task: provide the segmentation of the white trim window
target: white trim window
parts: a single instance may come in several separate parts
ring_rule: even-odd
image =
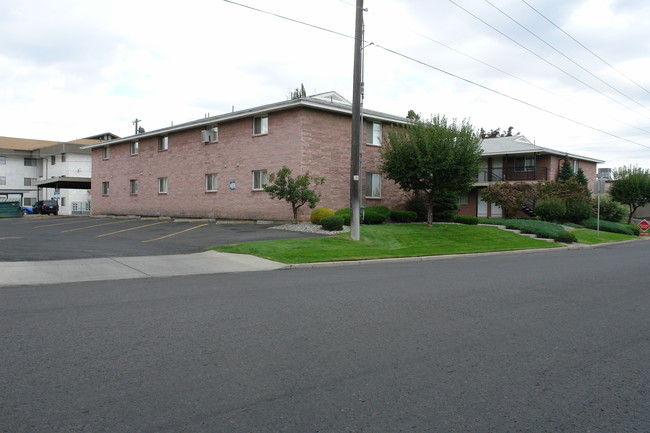
[[[110,187],[109,182],[102,182],[102,195],[107,196],[109,195]]]
[[[160,151],[164,151],[168,150],[169,144],[169,137],[167,136],[160,136],[159,139],[158,146],[158,150]]]
[[[6,156],[0,156],[0,165],[6,165]],[[28,158],[25,158],[25,162],[27,159]]]
[[[253,118],[253,135],[261,135],[268,134],[268,117],[269,116],[266,115],[262,116],[257,116]]]
[[[202,142],[205,143],[214,143],[218,142],[218,126],[214,126],[207,129],[201,131],[202,137]]]
[[[159,194],[167,194],[168,192],[168,178],[166,177],[160,177],[162,178],[158,178]]]
[[[0,176],[0,185],[6,185],[6,176]]]
[[[110,159],[110,147],[106,146],[107,147],[103,147],[103,152],[102,156],[104,160],[106,160]]]
[[[36,184],[37,179],[35,178],[24,178],[24,186],[35,186]]]
[[[381,146],[382,138],[382,127],[381,123],[377,122],[366,122],[366,144],[376,146]]]
[[[38,160],[35,158],[24,158],[24,166],[30,166],[37,167],[38,165]]]
[[[378,173],[366,173],[366,177],[365,192],[366,198],[378,199],[381,198],[381,175]]]
[[[256,170],[252,172],[252,190],[257,191],[263,190],[268,181],[267,170]]]
[[[137,195],[138,193],[138,180],[136,179],[132,179],[128,182],[130,182],[130,194],[133,195]]]
[[[211,173],[205,175],[205,184],[206,192],[213,192],[217,191],[217,173]]]
[[[139,153],[139,142],[137,141],[132,141],[130,147],[130,151],[132,156],[134,155],[138,155]]]

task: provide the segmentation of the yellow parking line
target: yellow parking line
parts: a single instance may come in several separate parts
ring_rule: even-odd
[[[120,220],[120,221],[105,223],[92,225],[90,226],[83,227],[67,230],[62,231],[62,233],[65,233],[75,231],[82,230],[95,227],[109,225],[122,223],[132,221],[134,220]]]
[[[163,222],[158,222],[141,226],[135,227],[130,228],[104,234],[96,236],[96,238],[102,237],[110,235],[128,231],[142,228],[165,223],[169,222],[167,221],[161,221]]]
[[[85,222],[88,220],[84,220],[80,221],[79,220],[75,221],[70,221],[61,223],[47,224],[33,227],[36,228],[50,227],[62,225],[75,224]]]
[[[173,233],[168,235],[153,239],[142,241],[144,243],[155,241],[170,237],[198,228],[209,225],[207,224],[203,224],[201,225],[195,226],[179,232]]]

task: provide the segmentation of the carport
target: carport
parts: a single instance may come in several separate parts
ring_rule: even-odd
[[[91,190],[91,178],[87,177],[74,177],[60,176],[58,177],[54,177],[36,182],[35,184],[38,188],[37,193],[37,200],[47,199],[47,197],[41,197],[41,188],[51,188],[55,190],[55,194],[62,189],[66,189]],[[75,203],[73,202],[72,214],[85,214],[90,213],[90,209],[75,209]]]

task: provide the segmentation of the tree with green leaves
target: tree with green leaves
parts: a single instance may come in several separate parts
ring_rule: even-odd
[[[516,213],[525,206],[529,206],[537,197],[537,190],[534,184],[520,182],[498,182],[490,184],[487,188],[481,190],[481,198],[485,201],[501,207],[504,218],[511,218],[515,217]]]
[[[412,121],[420,121],[421,119],[421,118],[420,114],[418,114],[413,110],[412,109],[408,111],[406,118]]]
[[[299,99],[307,96],[305,88],[303,83],[302,82],[300,88],[296,88],[295,90],[291,92],[290,97],[290,99]]]
[[[576,182],[586,187],[588,187],[588,180],[586,177],[582,168],[578,168],[577,172],[573,178]]]
[[[623,166],[613,171],[614,180],[610,189],[609,193],[614,200],[626,205],[630,208],[627,221],[630,224],[634,213],[638,208],[650,203],[650,170],[641,168],[637,166]]]
[[[426,121],[415,121],[402,127],[389,130],[388,139],[381,149],[382,171],[388,178],[396,182],[403,191],[421,191],[427,199],[427,223],[431,226],[433,219],[433,207],[437,200],[450,193],[457,196],[470,190],[472,185],[477,179],[482,151],[479,142],[480,138],[470,123],[464,119],[460,124],[454,119],[450,122],[443,115],[437,115]]]
[[[568,157],[565,157],[561,167],[560,172],[558,175],[558,179],[557,180],[561,182],[565,182],[573,178],[574,174],[575,174],[573,170],[569,161]]]
[[[298,222],[298,209],[307,203],[310,208],[314,208],[320,200],[320,194],[310,188],[312,180],[316,186],[323,184],[324,178],[310,176],[309,172],[296,176],[295,178],[291,176],[292,170],[285,166],[276,173],[270,174],[268,178],[269,184],[264,184],[264,190],[268,193],[271,198],[276,198],[280,200],[284,200],[291,204],[293,213],[294,224]]]

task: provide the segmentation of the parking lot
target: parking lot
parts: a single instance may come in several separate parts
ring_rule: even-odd
[[[112,257],[148,256],[155,255],[188,254],[204,251],[213,246],[250,241],[284,239],[307,237],[319,237],[320,235],[269,229],[270,225],[244,224],[218,224],[204,220],[188,220],[176,221],[160,218],[115,218],[80,216],[29,215],[24,217],[0,219],[0,261],[30,261]]]

